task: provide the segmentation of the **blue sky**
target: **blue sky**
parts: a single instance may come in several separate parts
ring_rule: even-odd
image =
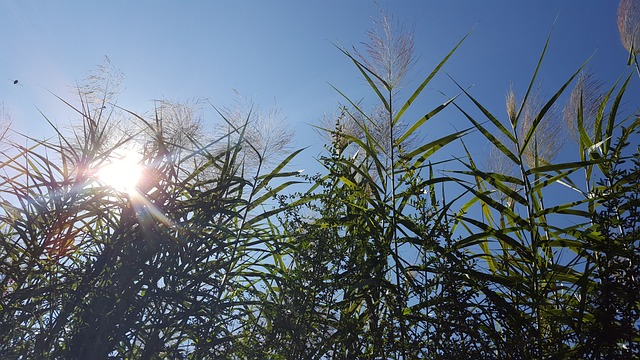
[[[370,0],[278,1],[84,1],[0,1],[0,93],[0,98],[16,129],[38,137],[52,133],[38,109],[57,124],[67,124],[75,115],[49,92],[75,103],[74,86],[107,57],[125,76],[123,93],[119,97],[118,105],[139,113],[153,109],[152,99],[184,100],[203,97],[220,107],[232,104],[236,90],[262,107],[268,108],[275,102],[297,133],[295,144],[300,147],[312,145],[310,156],[318,155],[321,141],[309,127],[327,113],[333,112],[340,99],[330,84],[359,99],[370,96],[353,66],[334,46],[359,46],[382,7],[414,29],[418,61],[414,71],[417,84],[466,33],[472,33],[444,70],[464,86],[473,85],[471,92],[496,114],[504,115],[504,97],[512,82],[516,91],[524,92],[546,39],[555,21],[551,43],[540,77],[543,94],[551,94],[585,61],[593,55],[589,65],[596,75],[610,85],[620,76],[628,73],[625,51],[620,44],[616,23],[617,1],[599,0],[480,1],[476,0],[435,1],[413,0],[374,2]],[[444,100],[442,92],[453,97],[457,92],[451,81],[443,74],[426,89],[416,108],[427,110]],[[469,126],[458,113],[448,112],[437,120],[448,129]]]

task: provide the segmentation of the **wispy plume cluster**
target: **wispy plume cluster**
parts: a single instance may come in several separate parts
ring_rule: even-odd
[[[243,151],[245,159],[247,165],[263,163],[271,163],[289,149],[293,135],[286,118],[279,107],[274,106],[265,111],[255,105],[249,100],[239,94],[235,106],[222,108],[221,112],[227,123],[220,128],[236,137],[242,136]]]
[[[203,123],[203,116],[201,108],[203,101],[196,99],[180,102],[165,100],[156,100],[154,117],[156,121],[157,125],[154,129],[155,134],[148,134],[155,137],[161,136],[164,142],[174,147],[185,147],[194,142],[203,143],[205,131]]]
[[[414,44],[413,31],[407,31],[399,24],[394,24],[394,20],[392,16],[384,12],[382,12],[379,18],[375,19],[375,26],[367,32],[369,41],[363,44],[367,55],[357,52],[362,62],[387,84],[381,84],[389,90],[396,90],[403,85],[409,77],[407,76],[413,65],[415,60],[414,55]]]
[[[563,115],[570,135],[574,141],[578,142],[580,137],[578,120],[578,116],[581,108],[582,114],[582,125],[588,137],[593,139],[594,135],[596,118],[603,99],[602,89],[605,84],[596,78],[592,73],[586,72],[582,72],[579,76],[577,81],[563,110]]]
[[[621,0],[619,4],[617,16],[617,22],[620,35],[623,46],[633,55],[637,55],[640,51],[640,0]]]
[[[0,140],[6,139],[5,138],[10,128],[12,121],[10,114],[7,112],[5,108],[3,103],[0,103]]]
[[[529,96],[524,103],[518,100],[512,87],[506,95],[506,108],[509,119],[518,140],[518,144],[510,144],[513,150],[519,149],[522,153],[524,162],[530,167],[536,167],[550,162],[557,156],[565,142],[565,129],[560,117],[555,107],[550,108],[544,115],[540,121],[536,124],[536,120],[539,116],[543,107],[543,103],[540,99],[540,95],[538,91]],[[530,131],[534,131],[531,139],[527,144],[523,144],[527,136]],[[493,164],[496,169],[505,170],[505,164],[501,165]],[[505,156],[504,161],[509,161]]]

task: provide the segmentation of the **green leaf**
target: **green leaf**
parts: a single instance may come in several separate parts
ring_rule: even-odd
[[[387,91],[391,91],[388,84],[379,76],[373,71],[368,68],[363,64],[352,56],[349,52],[342,48],[338,48],[348,57],[349,57],[356,66],[360,72],[365,78],[370,86],[374,91],[383,104],[386,110],[389,112],[392,110],[388,101],[375,84],[375,83],[369,74],[373,75],[379,81],[386,87]]]
[[[400,144],[404,141],[410,136],[418,129],[427,121],[433,117],[445,108],[455,100],[455,97],[442,104],[438,106],[418,120],[401,136],[395,141],[395,145]]]
[[[623,96],[625,92],[631,78],[632,74],[630,73],[618,92],[609,112],[609,116],[606,128],[604,135],[600,140],[604,141],[604,145],[603,149],[607,152],[610,148],[610,142],[613,137],[613,132],[615,127],[617,112]],[[604,172],[605,169],[601,168]]]
[[[469,133],[473,128],[469,128],[464,130],[453,133],[454,134],[447,135],[428,143],[421,146],[408,153],[403,155],[402,158],[411,161],[416,157],[419,157],[411,165],[412,168],[415,169],[419,168],[422,164],[425,161],[432,155],[446,145],[457,139],[458,139]]]
[[[545,104],[536,116],[529,129],[528,129],[524,139],[521,144],[520,149],[520,156],[522,156],[528,147],[528,145],[536,131],[539,124],[544,118],[550,108],[555,104],[557,100],[560,96],[573,80],[574,78],[578,76],[584,65],[575,72]],[[523,100],[523,107],[525,102],[527,100]]]
[[[396,124],[406,111],[411,105],[426,86],[441,69],[453,54],[468,36],[469,34],[465,35],[434,69],[414,92],[407,101],[398,112],[395,116],[393,120],[393,124]],[[424,121],[431,117],[423,117]],[[402,143],[402,140],[399,140],[398,143]]]

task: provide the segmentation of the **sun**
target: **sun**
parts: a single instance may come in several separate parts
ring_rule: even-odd
[[[137,186],[142,177],[143,167],[140,163],[141,158],[140,154],[133,152],[124,152],[119,154],[115,154],[104,164],[100,166],[96,173],[97,180],[104,185],[108,186],[119,192],[125,193],[131,195],[137,191]]]

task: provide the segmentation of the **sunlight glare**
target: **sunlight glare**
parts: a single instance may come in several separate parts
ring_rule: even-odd
[[[131,194],[135,192],[138,184],[141,179],[143,170],[142,165],[139,164],[140,155],[133,152],[129,152],[124,155],[113,158],[99,169],[96,174],[99,181],[105,185],[109,186],[117,191]]]

